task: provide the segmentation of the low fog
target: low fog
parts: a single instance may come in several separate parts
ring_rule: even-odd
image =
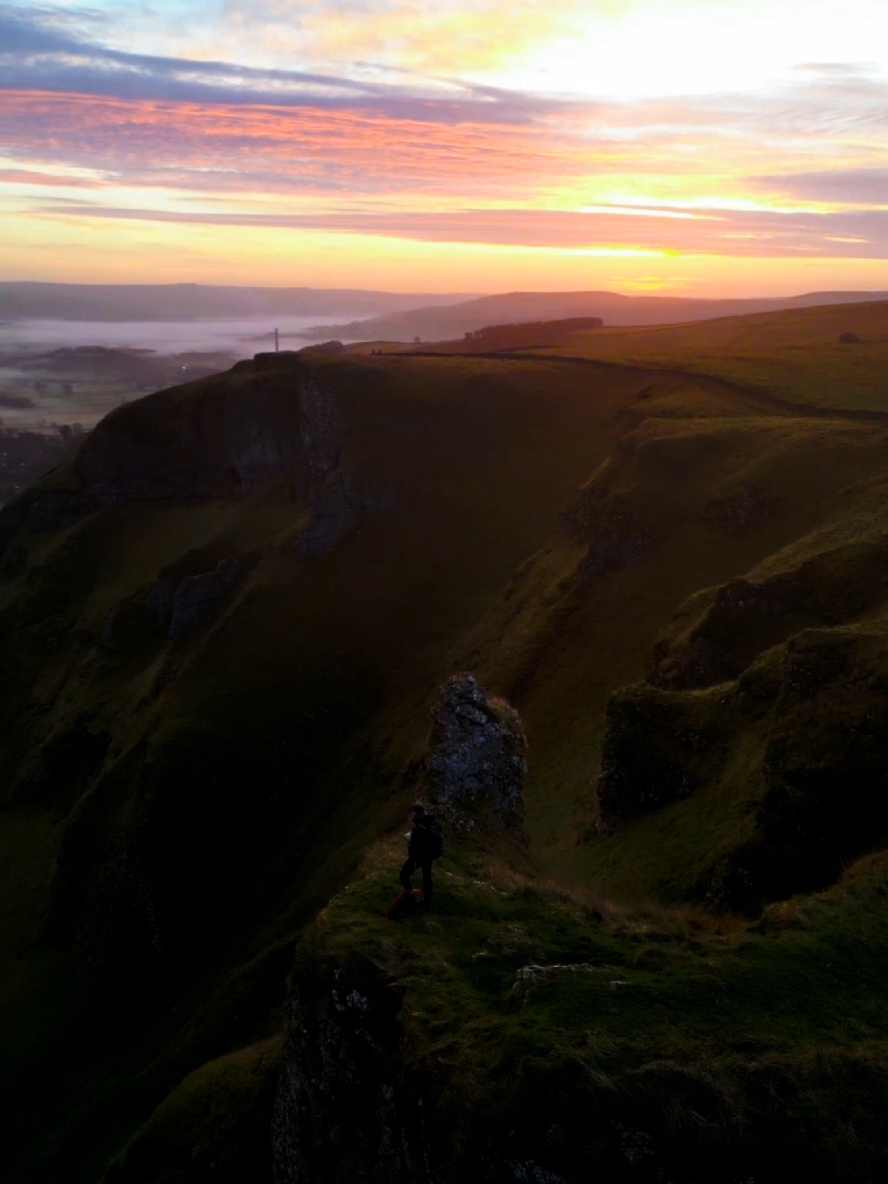
[[[227,350],[238,356],[250,356],[272,339],[275,326],[281,335],[298,339],[298,334],[319,321],[319,316],[290,316],[278,315],[233,319],[111,322],[43,319],[10,320],[0,323],[0,348],[5,352],[16,348],[39,349],[100,345],[106,347],[148,349],[162,353]],[[354,318],[354,313],[344,310],[333,319],[346,321]]]
[[[308,343],[298,335],[320,317],[276,315],[233,319],[157,321],[82,321],[59,319],[12,319],[0,323],[0,504],[70,456],[78,448],[86,433],[102,418],[116,407],[159,389],[228,369],[238,359],[272,347],[276,327],[289,349]],[[354,315],[345,308],[340,319]]]

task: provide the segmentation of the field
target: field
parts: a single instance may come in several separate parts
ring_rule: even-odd
[[[549,351],[592,359],[711,375],[746,388],[800,404],[847,409],[888,411],[888,301],[865,304],[821,307],[725,318],[696,324],[636,329],[604,329],[568,335]],[[848,331],[859,336],[859,344],[841,344],[837,338]]]

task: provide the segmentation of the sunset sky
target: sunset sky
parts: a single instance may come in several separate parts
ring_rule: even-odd
[[[888,289],[888,0],[434,0],[92,0],[82,5],[0,3],[0,278],[96,282],[183,281],[371,287],[413,291],[490,292],[516,288],[599,288],[701,295],[788,293],[824,289]]]

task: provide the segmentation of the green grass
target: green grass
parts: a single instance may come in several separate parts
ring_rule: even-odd
[[[776,1135],[773,1114],[786,1107],[817,1152],[830,1164],[843,1138],[836,1100],[846,1088],[861,1180],[879,1138],[861,1081],[881,1100],[885,1013],[877,990],[886,962],[881,869],[785,914],[767,913],[760,927],[661,902],[686,900],[711,862],[747,839],[760,795],[761,733],[742,734],[725,772],[697,793],[600,836],[590,829],[606,704],[614,691],[645,676],[658,635],[692,627],[699,604],[670,626],[672,611],[693,594],[743,575],[795,569],[829,537],[860,542],[881,532],[886,443],[882,426],[797,415],[720,381],[629,366],[453,358],[346,358],[317,365],[340,400],[347,426],[342,462],[366,485],[395,493],[326,556],[300,556],[292,547],[309,511],[277,482],[248,495],[111,506],[62,529],[24,536],[29,567],[6,569],[1,586],[5,799],[0,842],[16,872],[3,882],[1,995],[19,1059],[5,1113],[12,1178],[94,1184],[112,1158],[120,1181],[190,1184],[243,1171],[267,1114],[291,948],[328,899],[305,955],[364,956],[403,986],[417,1067],[441,1066],[441,1123],[476,1139],[475,1112],[505,1138],[509,1106],[529,1123],[597,1130],[581,1154],[607,1180],[631,1179],[619,1125],[654,1138],[662,1171],[722,1183],[713,1167],[751,1129],[750,1156]],[[520,708],[529,738],[528,855],[455,847],[440,869],[437,913],[392,925],[381,917],[396,888],[397,852],[383,843],[358,873],[363,851],[382,834],[400,832],[404,805],[414,796],[436,686],[463,668]],[[262,561],[192,632],[174,645],[151,628],[143,600],[160,571],[205,572],[225,556],[256,548]],[[228,377],[167,392],[117,414],[143,444],[178,458],[199,401],[256,399],[269,379],[243,366]],[[647,541],[635,561],[582,577],[599,499],[636,523]],[[753,488],[774,510],[738,536],[715,530],[709,508]],[[590,963],[588,970],[515,986],[517,970],[532,963]],[[573,503],[588,532],[563,533],[558,515]],[[77,487],[77,466],[49,477],[46,488]],[[96,752],[100,763],[80,776],[69,754]],[[65,853],[53,896],[48,890],[61,835]],[[35,948],[46,906],[57,927]]]
[[[209,1062],[186,1077],[159,1106],[110,1165],[104,1177],[108,1184],[256,1184],[270,1179],[270,1173],[262,1168],[267,1157],[269,1135],[268,1120],[276,1085],[281,1047],[281,1038],[272,1037]]]
[[[372,852],[362,878],[336,897],[317,921],[315,956],[368,957],[403,995],[402,1019],[413,1076],[433,1082],[434,1103],[466,1140],[506,1138],[499,1121],[536,1130],[554,1121],[567,1130],[567,1145],[544,1167],[580,1174],[610,1169],[619,1180],[627,1170],[618,1125],[643,1131],[652,1151],[651,1170],[709,1171],[708,1179],[728,1179],[730,1169],[771,1181],[795,1165],[809,1180],[830,1180],[856,1168],[858,1179],[877,1179],[880,1113],[888,1095],[888,1001],[882,988],[888,966],[886,859],[867,860],[830,893],[772,909],[757,926],[661,906],[626,908],[511,872],[504,863],[453,842],[438,875],[435,912],[392,923],[382,917],[395,883],[397,851],[385,845]],[[538,973],[534,980],[522,966],[580,965]]]
[[[563,343],[546,352],[584,356],[591,359],[713,376],[748,389],[801,404],[852,410],[888,411],[888,303],[879,302],[861,305],[829,306],[725,318],[692,324],[651,328],[609,329],[566,335]],[[838,335],[849,330],[857,333],[861,340],[859,345],[839,344]]]
[[[325,557],[299,557],[291,542],[306,521],[306,507],[277,484],[248,495],[111,506],[59,531],[33,531],[22,537],[30,566],[5,575],[1,591],[5,730],[0,750],[6,800],[0,831],[14,856],[16,893],[33,901],[27,925],[9,938],[0,970],[0,997],[11,1001],[2,1019],[21,1054],[15,1079],[32,1083],[7,1105],[9,1159],[20,1177],[88,1181],[187,1073],[230,1050],[240,1031],[214,993],[245,964],[294,934],[342,879],[390,816],[393,775],[378,750],[394,703],[393,739],[404,735],[403,704],[420,704],[455,639],[491,606],[513,567],[545,540],[574,489],[606,454],[620,428],[619,415],[646,377],[632,372],[600,379],[555,361],[512,367],[488,361],[393,359],[369,366],[348,361],[318,366],[339,396],[349,425],[343,460],[361,481],[394,490],[394,501]],[[201,571],[248,547],[261,549],[263,561],[197,630],[173,647],[150,627],[140,600],[164,568]],[[227,397],[251,401],[266,379],[242,368],[229,378],[160,393],[118,413],[144,447],[172,447],[170,465],[189,461],[174,442],[191,431],[189,408],[226,382]],[[68,756],[108,736],[107,756],[77,779]],[[277,1013],[260,990],[244,1006],[264,1039]],[[51,917],[67,955],[53,943],[29,947],[42,930],[41,913]],[[78,488],[77,465],[46,478],[47,490]],[[137,879],[146,857],[155,871],[147,915]],[[61,837],[67,854],[53,896],[46,898]],[[28,809],[41,818],[27,833],[27,869],[19,814]],[[145,959],[154,923],[164,932],[164,943]],[[218,1028],[222,1034],[209,1047],[203,1033]]]

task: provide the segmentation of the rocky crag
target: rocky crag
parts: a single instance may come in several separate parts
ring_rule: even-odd
[[[526,740],[518,712],[502,699],[488,694],[471,673],[463,672],[453,676],[440,690],[439,701],[432,713],[432,727],[424,765],[426,796],[439,812],[463,825],[478,813],[510,829],[519,828],[523,825],[523,790],[527,769]]]
[[[410,1064],[408,1031],[402,1017],[403,994],[396,977],[372,959],[349,955],[336,959],[316,949],[298,959],[273,1125],[275,1184],[321,1184],[348,1171],[382,1182],[448,1180],[457,1166],[436,1112],[436,1089],[425,1084],[422,1068]],[[447,831],[447,849],[487,844],[499,833],[520,834],[523,820],[523,790],[526,771],[526,743],[519,715],[508,703],[486,692],[470,672],[460,672],[439,689],[424,764],[425,793]]]

